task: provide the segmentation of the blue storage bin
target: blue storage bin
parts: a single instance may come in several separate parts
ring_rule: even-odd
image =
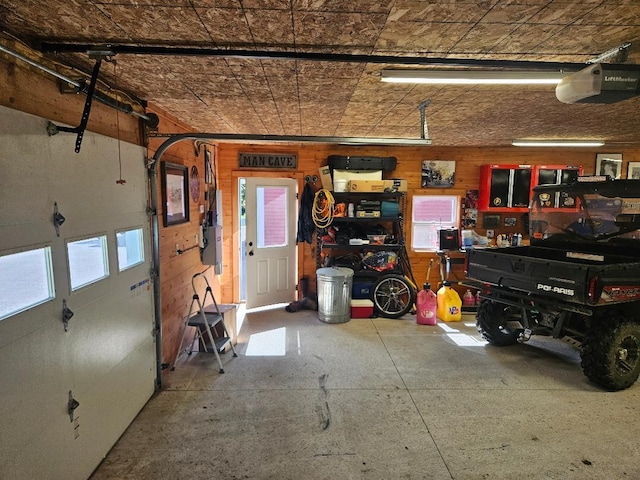
[[[396,201],[389,201],[383,200],[381,203],[381,215],[384,217],[397,217],[399,214],[399,203]]]
[[[370,299],[374,287],[374,283],[368,282],[355,282],[354,280],[352,287],[352,299]]]

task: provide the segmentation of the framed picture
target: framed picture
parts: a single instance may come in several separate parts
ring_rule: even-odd
[[[622,162],[622,154],[597,154],[595,174],[598,175],[607,175],[612,178],[619,179],[621,178]]]
[[[640,162],[629,162],[628,164],[627,179],[640,179]]]
[[[454,186],[455,166],[455,161],[435,161],[425,160],[422,162],[421,181],[422,188],[428,188],[432,187],[441,188],[446,188]]]
[[[500,227],[501,216],[492,214],[491,215],[487,214],[486,213],[483,217],[483,228],[496,228]]]
[[[517,218],[515,217],[505,217],[504,220],[504,225],[509,227],[513,227],[516,226],[517,222]]]
[[[161,162],[161,183],[163,207],[163,224],[165,227],[181,223],[185,223],[189,221],[189,181],[188,168],[182,165],[165,162]]]

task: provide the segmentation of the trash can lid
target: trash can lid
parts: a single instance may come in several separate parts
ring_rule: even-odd
[[[327,267],[321,268],[316,270],[316,274],[319,276],[343,278],[350,277],[354,275],[354,270],[344,267]]]

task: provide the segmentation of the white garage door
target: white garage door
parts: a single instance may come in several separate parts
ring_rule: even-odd
[[[150,283],[150,236],[146,208],[147,195],[143,148],[122,142],[119,150],[117,140],[86,132],[79,155],[74,152],[75,134],[46,135],[46,120],[0,106],[0,367],[0,479],[86,479],[153,393],[156,373],[152,291]],[[64,219],[57,236],[53,221],[55,204]],[[65,332],[63,305],[73,312]],[[70,415],[69,406],[74,400],[79,403]],[[125,184],[115,183],[121,178],[120,163]]]

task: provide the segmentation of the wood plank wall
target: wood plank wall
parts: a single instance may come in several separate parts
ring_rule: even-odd
[[[200,255],[199,243],[201,234],[200,227],[205,217],[200,211],[200,207],[205,205],[204,160],[204,149],[213,147],[201,144],[197,150],[193,140],[184,140],[169,147],[162,156],[161,162],[168,162],[186,166],[189,173],[195,165],[200,183],[200,191],[198,199],[194,201],[189,191],[189,222],[163,227],[162,217],[165,206],[162,201],[160,164],[156,166],[156,181],[158,196],[159,241],[162,324],[163,363],[172,365],[182,337],[182,328],[192,302],[194,291],[191,283],[194,274],[204,271],[217,302],[221,303],[221,277],[215,274],[213,267],[203,266]],[[149,105],[147,110],[158,115],[160,122],[156,134],[192,132],[189,126],[181,122],[170,114],[153,105]],[[151,159],[158,148],[168,137],[152,137],[148,138],[148,155]],[[195,280],[197,293],[203,302],[206,286],[201,277]],[[177,254],[176,244],[183,253]]]
[[[258,145],[220,144],[218,150],[219,188],[224,191],[223,206],[226,213],[224,220],[225,225],[234,225],[233,213],[238,189],[233,186],[239,176],[261,174],[290,176],[294,174],[299,178],[309,175],[318,175],[318,168],[326,163],[328,155],[348,155],[395,156],[399,160],[396,170],[385,175],[385,178],[403,178],[408,180],[407,211],[405,225],[408,245],[411,245],[411,200],[413,195],[436,194],[465,196],[467,190],[479,189],[479,178],[480,166],[486,164],[521,164],[536,165],[553,164],[582,165],[586,174],[593,173],[597,153],[614,153],[611,149],[602,150],[590,149],[527,149],[511,147],[499,148],[444,148],[435,146],[425,147],[355,147],[300,144]],[[238,156],[239,152],[295,153],[298,157],[298,167],[296,171],[283,172],[244,170],[238,168]],[[455,184],[453,188],[421,188],[421,166],[423,160],[454,160],[456,164]],[[223,301],[230,302],[237,293],[238,276],[237,259],[233,255],[234,247],[233,229],[225,228],[223,232],[225,245],[224,256],[225,272],[231,272],[231,276],[223,275],[225,287],[230,281],[233,289],[224,288]],[[299,248],[299,256],[302,260],[298,277],[308,276],[313,291],[315,287],[315,244],[301,244]],[[415,252],[408,248],[409,257],[413,272],[419,284],[424,282],[430,258],[436,258],[435,253]],[[615,153],[623,153],[623,172],[627,171],[627,162],[640,160],[640,149],[616,149]],[[523,230],[522,214],[514,214],[518,220],[515,228],[501,227],[494,229],[496,233],[527,233]],[[429,281],[435,286],[440,279],[438,269],[433,267]],[[464,277],[461,265],[453,268],[452,279]],[[484,235],[487,231],[482,228],[482,214],[479,213],[477,233]],[[319,181],[315,188],[321,188]]]
[[[76,126],[80,124],[86,96],[75,94],[61,94],[57,83],[51,76],[1,53],[0,58],[0,104],[4,106],[42,117],[53,121],[72,126]],[[142,129],[138,118],[115,110],[97,101],[93,101],[90,113],[87,130],[115,138],[119,138],[123,141],[139,145],[143,144]],[[75,134],[69,133],[59,133],[59,135],[68,135],[75,139]],[[17,50],[17,45],[9,46]]]

